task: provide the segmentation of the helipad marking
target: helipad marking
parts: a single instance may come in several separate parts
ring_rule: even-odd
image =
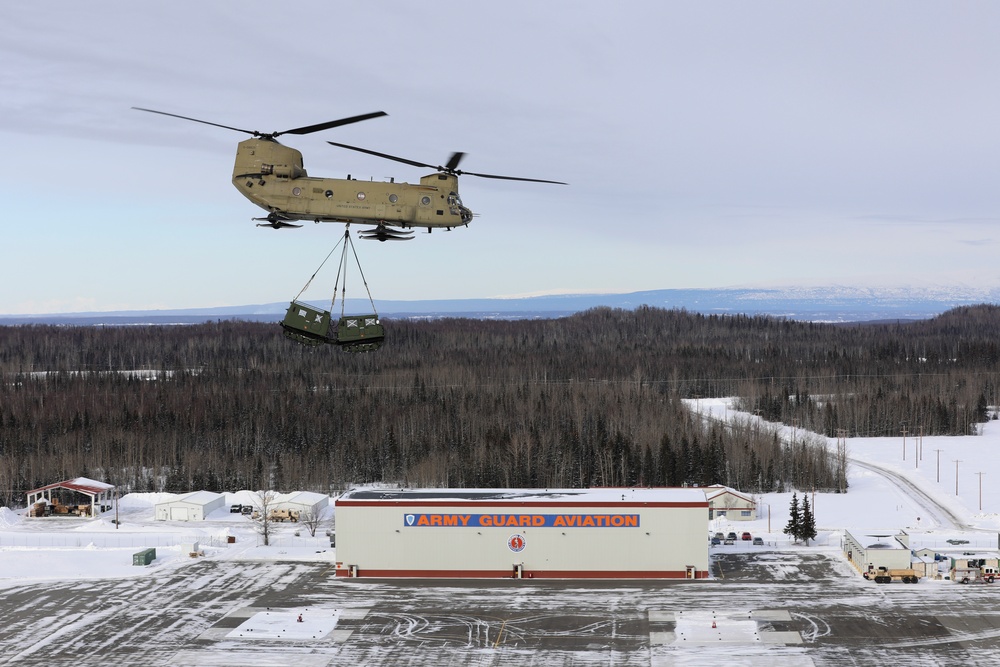
[[[650,631],[650,645],[665,645],[774,644],[802,644],[800,632],[761,630],[757,627],[760,622],[791,622],[791,615],[785,610],[721,611],[683,611],[649,610],[649,623],[675,623],[674,631]]]

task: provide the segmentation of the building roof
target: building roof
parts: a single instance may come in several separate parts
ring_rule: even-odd
[[[359,488],[350,490],[338,498],[335,504],[437,505],[456,504],[584,506],[603,505],[708,507],[703,488],[637,488],[555,489],[413,489]]]
[[[283,503],[290,503],[306,505],[314,505],[324,500],[328,500],[329,496],[320,493],[303,491],[284,494],[277,497],[276,502]]]
[[[168,500],[164,500],[155,504],[158,506],[166,504],[182,502],[199,505],[205,505],[214,502],[225,497],[221,494],[202,490],[178,496]]]
[[[754,503],[753,499],[730,488],[720,485],[714,485],[704,488],[707,499],[712,500],[722,495],[729,494],[738,497],[750,503]]]
[[[79,492],[87,495],[96,496],[115,488],[113,485],[83,477],[79,477],[74,479],[56,483],[50,484],[28,492],[30,494],[57,488],[64,488]]]

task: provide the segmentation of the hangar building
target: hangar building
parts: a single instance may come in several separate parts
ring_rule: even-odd
[[[708,578],[707,501],[703,489],[584,489],[538,490],[449,489],[393,490],[371,488],[350,490],[336,500],[338,576],[390,577],[525,578]]]
[[[300,513],[310,513],[316,517],[320,517],[324,509],[329,506],[329,495],[312,492],[296,492],[277,496],[272,506],[275,509],[282,509],[296,511]]]
[[[214,511],[225,506],[225,497],[221,494],[202,490],[187,494],[155,505],[154,518],[158,520],[187,521],[203,521]]]

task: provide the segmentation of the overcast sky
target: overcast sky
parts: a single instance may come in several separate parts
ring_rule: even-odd
[[[131,110],[146,107],[242,128],[277,131],[383,109],[389,116],[308,136],[285,135],[280,141],[303,151],[309,175],[414,182],[429,171],[331,147],[328,139],[435,164],[465,150],[464,170],[566,181],[566,186],[461,178],[461,198],[478,216],[468,228],[417,234],[409,243],[355,243],[375,299],[465,298],[570,292],[623,292],[667,288],[833,284],[868,286],[953,285],[1000,287],[1000,5],[989,2],[517,2],[215,2],[176,0],[166,3],[90,1],[4,4],[0,8],[0,171],[6,203],[0,261],[0,314],[239,305],[292,299],[344,232],[341,225],[327,224],[280,231],[255,227],[250,218],[262,214],[229,182],[239,133]],[[325,268],[304,297],[321,300],[332,292],[333,272]]]

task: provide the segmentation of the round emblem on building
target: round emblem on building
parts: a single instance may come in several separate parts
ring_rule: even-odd
[[[507,544],[509,549],[513,552],[521,552],[525,548],[526,544],[525,538],[521,534],[516,534],[509,537]]]

